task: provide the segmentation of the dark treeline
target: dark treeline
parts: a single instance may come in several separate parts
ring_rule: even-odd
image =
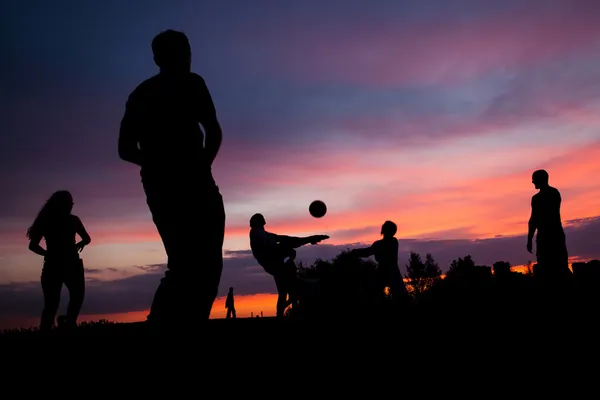
[[[524,272],[514,272],[509,262],[499,261],[490,266],[477,265],[470,255],[453,260],[445,275],[431,254],[410,253],[409,258],[403,262],[405,272],[404,279],[410,298],[399,308],[392,308],[389,293],[378,293],[376,280],[377,272],[377,263],[371,260],[354,257],[349,251],[343,251],[331,260],[316,259],[312,264],[298,263],[298,274],[300,287],[298,307],[293,312],[290,307],[286,312],[286,319],[302,321],[330,321],[374,319],[393,321],[397,319],[405,325],[408,318],[417,317],[420,321],[446,317],[465,316],[473,320],[485,317],[534,315],[546,312],[556,314],[559,308],[578,311],[595,309],[600,303],[600,260],[572,263],[572,274],[556,284],[545,282],[537,273],[536,264],[530,263]],[[130,334],[144,333],[144,329],[139,324],[136,329],[115,327],[132,324],[117,324],[107,321],[80,324],[78,330],[81,335]],[[4,330],[0,335],[7,336],[38,332],[37,328]],[[56,333],[60,334],[60,326]]]
[[[495,313],[554,312],[560,307],[595,307],[600,299],[600,260],[572,263],[573,273],[558,282],[547,282],[538,272],[534,263],[529,263],[525,272],[515,272],[508,262],[498,261],[491,266],[477,265],[470,255],[453,260],[447,272],[443,274],[433,255],[428,254],[424,257],[417,253],[411,253],[405,264],[404,280],[411,298],[397,311],[400,316],[417,313],[437,313],[445,315],[463,313],[474,315],[484,311],[491,316]],[[298,271],[301,284],[298,316],[303,318],[332,319],[364,316],[368,318],[376,316],[394,318],[394,312],[389,309],[389,295],[380,296],[376,289],[376,274],[377,264],[369,259],[363,260],[351,256],[349,252],[343,251],[330,261],[318,259],[312,265],[300,264]]]

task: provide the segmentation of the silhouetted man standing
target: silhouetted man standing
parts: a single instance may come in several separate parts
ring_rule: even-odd
[[[122,159],[140,166],[142,183],[153,220],[162,239],[168,258],[167,271],[156,292],[148,319],[160,328],[172,328],[188,320],[207,320],[217,293],[222,271],[222,249],[224,237],[225,215],[223,200],[212,175],[212,165],[221,146],[222,134],[210,93],[202,77],[191,72],[191,47],[185,34],[168,29],[156,36],[152,42],[154,61],[160,69],[159,73],[140,84],[129,96],[121,126],[119,140],[119,154]]]
[[[229,319],[231,318],[236,319],[236,312],[234,304],[234,300],[233,287],[230,287],[229,290],[227,298],[225,303],[225,307],[227,310],[226,318]]]
[[[565,235],[562,225],[560,212],[561,196],[556,188],[549,186],[549,174],[544,170],[536,170],[532,176],[532,183],[540,191],[531,198],[531,214],[528,233],[527,250],[532,253],[534,235],[537,230],[536,243],[537,271],[545,280],[549,279],[553,280],[563,278],[570,275],[568,267],[568,255]]]

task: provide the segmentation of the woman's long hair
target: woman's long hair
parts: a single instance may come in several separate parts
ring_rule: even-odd
[[[28,228],[26,236],[30,239],[34,236],[43,235],[48,227],[56,218],[69,213],[72,205],[72,196],[70,192],[65,190],[54,192],[52,195],[46,202],[38,214],[32,225]]]

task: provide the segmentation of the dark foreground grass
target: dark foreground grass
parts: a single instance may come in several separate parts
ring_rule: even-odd
[[[155,337],[147,323],[112,323],[104,321],[82,324],[72,332],[57,331],[48,336],[35,331],[8,331],[0,335],[0,348],[5,368],[3,376],[6,387],[26,387],[29,394],[44,380],[53,380],[49,387],[57,388],[73,378],[82,392],[93,394],[102,390],[112,396],[180,398],[203,392],[200,388],[218,389],[222,396],[266,397],[269,392],[278,397],[347,397],[409,394],[413,390],[452,397],[472,393],[481,398],[503,390],[534,384],[536,394],[543,386],[545,393],[557,383],[569,383],[564,374],[556,382],[546,371],[561,374],[578,366],[589,365],[598,341],[597,316],[570,310],[546,314],[525,310],[500,315],[482,312],[421,313],[396,319],[357,318],[320,321],[280,320],[273,318],[241,318],[234,320],[211,320],[202,324],[188,323],[179,335]]]
[[[278,319],[274,317],[226,319],[215,319],[200,323],[192,321],[187,322],[178,330],[177,337],[203,337],[217,343],[247,342],[266,343],[286,340],[310,343],[328,342],[332,343],[359,338],[379,338],[381,342],[390,337],[401,340],[427,343],[434,336],[441,343],[454,339],[464,341],[482,339],[500,343],[520,340],[533,341],[568,330],[570,336],[596,331],[598,313],[591,310],[581,310],[564,308],[559,310],[543,311],[525,308],[492,312],[482,308],[468,311],[449,311],[407,312],[396,318],[367,316],[351,318],[338,318],[311,320]],[[83,323],[73,330],[69,331],[57,328],[51,334],[43,334],[34,328],[7,330],[0,333],[1,341],[46,338],[75,338],[79,339],[96,338],[126,338],[145,339],[157,336],[147,322],[118,323],[102,320],[97,322]]]

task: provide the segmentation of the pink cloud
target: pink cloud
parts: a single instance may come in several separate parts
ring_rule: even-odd
[[[295,215],[268,217],[270,229],[282,232],[318,232],[324,229],[340,232],[340,236],[331,238],[333,242],[339,244],[372,236],[371,230],[363,231],[368,227],[376,226],[387,219],[396,220],[401,227],[400,236],[405,237],[429,236],[437,232],[460,231],[469,237],[492,237],[497,234],[514,234],[523,232],[528,215],[529,199],[534,192],[529,182],[532,169],[512,171],[506,174],[474,179],[463,179],[458,175],[427,166],[416,165],[411,171],[390,171],[389,167],[362,165],[352,152],[323,158],[311,157],[302,160],[302,154],[290,154],[290,161],[285,168],[266,168],[260,173],[249,173],[247,169],[241,171],[249,175],[230,179],[248,179],[238,194],[239,199],[252,198],[252,190],[275,189],[285,191],[286,187],[313,187],[315,191],[341,183],[355,181],[365,187],[363,194],[355,194],[350,207],[332,207],[323,221]],[[597,178],[600,174],[600,167],[596,161],[600,156],[600,143],[573,150],[539,167],[547,168],[551,172],[552,182],[562,191],[564,200],[563,212],[566,219],[578,218],[600,214],[596,199],[600,197],[600,189]],[[125,219],[94,214],[80,213],[96,243],[120,243],[155,242],[160,240],[144,201],[141,196],[129,205],[130,209],[139,213],[139,217],[129,216]],[[440,182],[430,189],[409,192],[403,189],[405,182],[388,182],[382,187],[378,177],[390,176],[390,172],[404,180],[411,177],[417,180],[423,180],[435,175]],[[3,245],[25,246],[24,226],[21,230],[15,223],[2,232]],[[227,237],[245,237],[248,231],[247,218],[228,220]],[[532,155],[515,150],[511,156],[522,159]],[[231,198],[226,198],[226,209],[232,202]],[[114,214],[116,209],[107,208],[106,212]]]
[[[298,216],[267,217],[268,228],[276,232],[320,232],[327,226],[329,231],[341,233],[340,237],[332,236],[331,243],[338,244],[363,239],[377,233],[375,228],[388,218],[398,222],[401,237],[446,237],[446,232],[460,232],[464,238],[476,238],[525,233],[530,210],[530,200],[535,191],[531,183],[531,174],[535,168],[545,168],[551,173],[551,181],[563,194],[563,220],[586,217],[600,214],[597,201],[600,196],[600,183],[597,178],[600,174],[600,167],[596,161],[600,156],[600,142],[595,144],[573,149],[565,154],[534,167],[482,178],[457,179],[431,189],[412,193],[403,191],[401,185],[386,184],[380,188],[372,187],[356,198],[353,208],[340,210],[332,208],[322,221]],[[228,229],[228,235],[244,237],[248,233],[247,221],[232,221]]]
[[[555,6],[530,3],[514,10],[501,12],[491,16],[469,21],[438,20],[421,23],[399,19],[378,19],[364,15],[361,20],[331,21],[322,24],[310,23],[302,19],[289,20],[284,19],[275,24],[266,25],[239,32],[245,43],[251,39],[261,46],[267,61],[264,66],[270,73],[290,75],[307,82],[348,82],[379,86],[406,84],[423,84],[460,81],[482,75],[493,69],[536,66],[596,44],[600,38],[600,7],[596,1],[562,2]]]
[[[394,210],[394,213],[410,231],[451,229],[459,227],[472,228],[471,237],[492,237],[498,234],[516,234],[524,232],[529,214],[529,206],[531,197],[535,192],[531,183],[532,168],[507,174],[454,182],[448,188],[438,188],[429,192],[406,195],[401,193],[385,198],[375,198],[367,193],[362,200],[361,208],[372,207],[387,210]],[[561,156],[534,167],[547,169],[551,175],[551,184],[556,186],[561,191],[563,198],[562,216],[564,220],[591,216],[600,214],[600,210],[597,200],[600,195],[600,182],[597,177],[600,173],[600,166],[596,161],[600,156],[600,141],[594,144],[575,149]]]

